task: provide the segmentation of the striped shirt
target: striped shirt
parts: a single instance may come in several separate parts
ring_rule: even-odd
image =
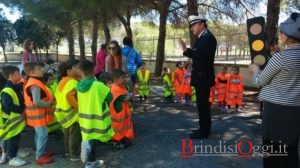
[[[296,44],[289,47],[285,50],[281,52],[274,54],[269,61],[264,70],[260,73],[255,74],[254,82],[258,85],[263,87],[262,88],[259,94],[259,100],[264,101],[270,102],[276,104],[290,106],[300,106],[300,44]]]

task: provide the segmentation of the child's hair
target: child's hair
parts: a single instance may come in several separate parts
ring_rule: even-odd
[[[79,61],[75,59],[71,59],[69,60],[68,60],[65,62],[59,65],[58,69],[59,73],[60,78],[61,77],[63,77],[67,76],[67,72],[69,69],[73,69],[71,68],[79,63]]]
[[[108,72],[104,72],[99,75],[99,79],[98,80],[103,83],[106,84],[110,81],[112,81],[111,78],[110,74]]]
[[[32,71],[37,67],[41,67],[41,65],[37,62],[26,62],[24,65],[24,69],[27,76],[30,76],[30,71]]]
[[[93,76],[94,72],[94,65],[91,61],[87,60],[84,60],[79,62],[79,66],[78,66],[80,71],[86,76]]]
[[[189,62],[185,62],[185,69],[188,69],[189,66],[191,66],[191,63]]]
[[[19,73],[19,69],[17,67],[9,65],[5,66],[4,66],[2,70],[3,76],[5,79],[8,79],[10,74],[12,74],[16,72],[17,70]]]
[[[180,61],[176,63],[176,67],[179,67],[180,63],[181,64],[183,63]]]
[[[112,81],[114,81],[118,79],[122,76],[126,74],[126,73],[119,69],[115,69],[113,70],[112,71],[111,75]]]
[[[44,83],[48,82],[48,81],[50,77],[54,77],[54,75],[50,73],[44,73],[43,76],[43,81]]]
[[[45,63],[49,65],[54,64],[54,61],[52,59],[48,59],[44,62],[47,62]]]
[[[240,71],[238,66],[236,65],[235,65],[231,68],[233,69],[231,70],[236,69],[239,74],[239,70]]]
[[[227,66],[226,65],[222,65],[221,68],[223,67],[225,70],[226,71],[227,70]]]

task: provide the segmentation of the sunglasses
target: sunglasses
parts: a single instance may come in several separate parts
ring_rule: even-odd
[[[108,47],[108,50],[115,50],[113,51],[117,50],[117,47]]]

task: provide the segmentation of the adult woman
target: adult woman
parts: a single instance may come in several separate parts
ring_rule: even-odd
[[[24,52],[23,50],[22,57],[22,65],[23,67],[25,63],[28,62],[34,61],[38,61],[36,55],[32,53],[32,52],[34,48],[34,42],[30,39],[26,39],[23,44]]]
[[[107,52],[108,54],[105,60],[106,65],[105,66],[105,72],[112,72],[113,69],[122,69],[122,63],[121,48],[118,43],[117,41],[113,40],[114,41],[110,41],[107,46]]]
[[[281,167],[292,168],[299,168],[299,160],[298,143],[300,132],[300,103],[300,53],[300,13],[292,13],[290,17],[282,23],[281,23],[279,28],[280,32],[279,35],[282,42],[286,45],[286,49],[281,52],[276,53],[272,56],[264,70],[260,71],[258,66],[254,64],[249,65],[250,70],[254,72],[255,83],[262,87],[259,98],[264,103],[262,124],[263,123],[263,146],[269,146],[266,153],[273,154],[263,159],[264,167],[267,168]],[[284,154],[287,156],[280,156],[275,154]]]

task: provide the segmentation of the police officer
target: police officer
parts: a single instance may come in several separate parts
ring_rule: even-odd
[[[192,65],[191,81],[191,85],[194,86],[196,92],[198,113],[199,115],[199,129],[193,131],[193,132],[189,137],[199,139],[208,138],[211,132],[211,112],[210,105],[209,101],[210,89],[214,84],[214,78],[215,80],[214,71],[214,61],[217,44],[217,42],[214,36],[207,28],[207,20],[199,16],[191,15],[188,19],[191,31],[197,37],[198,37],[193,47],[188,49],[185,42],[181,39],[179,39],[179,43],[183,51],[183,55],[192,59],[193,64]]]

